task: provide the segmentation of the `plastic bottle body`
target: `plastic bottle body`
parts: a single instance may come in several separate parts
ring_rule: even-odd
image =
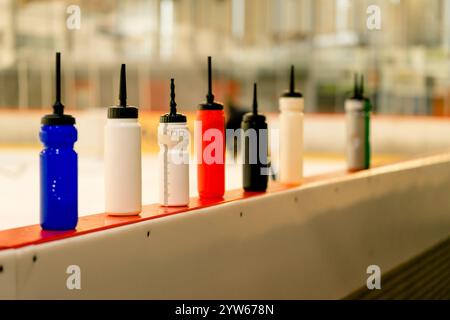
[[[279,102],[280,103],[279,130],[279,182],[286,184],[298,184],[302,182],[303,176],[303,158],[304,112],[303,114],[304,105],[303,98],[294,97],[290,98],[282,97]]]
[[[197,124],[202,127],[195,131],[195,137],[198,168],[198,190],[200,198],[223,198],[225,191],[225,119],[223,110],[197,110]]]
[[[41,202],[40,215],[41,225],[44,230],[71,230],[75,229],[78,221],[78,158],[77,154],[73,148],[77,138],[77,131],[74,125],[42,125],[40,132],[40,140],[44,144],[44,148],[40,154],[40,194]]]
[[[114,215],[136,215],[140,213],[142,209],[142,198],[141,143],[141,127],[137,119],[117,118],[112,119],[108,119],[105,128],[105,143],[104,150],[105,172],[105,208],[107,214]]]
[[[268,182],[268,178],[270,171],[268,160],[268,128],[264,116],[249,114],[244,117],[241,127],[243,130],[242,144],[244,148],[243,157],[243,187],[245,191],[252,192],[263,192],[267,190]]]
[[[158,129],[158,142],[160,149],[158,156],[159,176],[159,203],[164,206],[187,206],[189,203],[189,153],[188,149],[189,143],[189,131],[186,122],[181,123],[160,123]]]
[[[348,170],[353,171],[368,169],[370,166],[370,143],[369,139],[370,121],[370,113],[366,110],[365,105],[366,101],[353,99],[348,99],[345,104],[346,116],[346,154]]]

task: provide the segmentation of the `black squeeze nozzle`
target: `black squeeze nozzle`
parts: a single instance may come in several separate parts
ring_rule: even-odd
[[[172,77],[171,81],[170,90],[170,99],[171,97],[170,104],[170,114],[171,116],[175,116],[177,113],[176,105],[177,107],[177,105],[175,101],[175,87],[174,80]]]
[[[290,74],[289,90],[282,95],[282,97],[295,98],[301,98],[304,96],[299,92],[295,91],[295,70],[294,65],[291,65]]]
[[[55,81],[56,87],[55,86],[56,92],[56,98],[55,102],[53,106],[53,110],[54,114],[59,115],[63,115],[64,111],[64,106],[61,101],[61,56],[60,52],[57,52],[56,55]]]
[[[258,109],[257,92],[257,85],[258,84],[254,83],[253,101],[252,110],[253,108],[253,115],[257,115],[258,113]]]
[[[53,113],[45,115],[41,119],[41,125],[74,125],[76,121],[75,122],[75,118],[70,115],[64,113],[64,106],[61,101],[61,53],[57,51],[56,55],[55,82],[55,101],[53,105]]]
[[[214,101],[215,98],[212,92],[212,69],[211,56],[208,56],[208,91],[206,97],[206,102],[199,105],[199,109],[202,110],[224,110],[223,105],[219,103]]]
[[[361,99],[360,100],[364,98],[364,75],[362,75],[359,77],[357,73],[355,73],[354,78],[354,94],[353,98],[357,99]]]
[[[127,107],[127,96],[126,77],[126,65],[124,64],[121,65],[120,81],[119,104],[122,107]]]
[[[361,75],[360,86],[360,96],[363,97],[364,95],[364,75]]]
[[[212,92],[212,75],[211,56],[208,56],[208,92],[206,98],[208,104],[210,104],[214,103],[214,96]]]
[[[290,93],[293,94],[295,93],[295,74],[294,65],[291,66],[290,81]]]
[[[126,64],[121,64],[120,78],[119,99],[119,105],[108,108],[108,119],[137,119],[139,115],[138,108],[133,106],[127,106],[127,97],[126,74]]]
[[[169,113],[163,114],[165,115],[160,116],[160,123],[185,123],[187,122],[187,118],[184,114],[177,113],[177,104],[175,100],[175,85],[174,80],[175,79],[171,78],[170,83],[170,109]]]

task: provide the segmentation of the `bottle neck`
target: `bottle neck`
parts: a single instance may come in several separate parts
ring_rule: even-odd
[[[365,111],[364,105],[365,107],[365,102],[364,100],[356,99],[347,99],[345,103],[345,111],[348,112],[361,112]]]
[[[69,125],[55,126],[51,125],[45,125],[41,127],[40,138],[42,142],[46,147],[55,148],[55,147],[60,148],[73,148],[74,144],[77,140],[77,131],[74,125]]]
[[[138,119],[136,118],[108,118],[107,121],[107,123],[138,123]]]
[[[173,127],[183,127],[187,126],[187,122],[160,122],[160,125],[168,126]]]
[[[279,107],[281,112],[296,112],[303,113],[304,109],[304,100],[303,98],[295,97],[281,97],[279,100]]]

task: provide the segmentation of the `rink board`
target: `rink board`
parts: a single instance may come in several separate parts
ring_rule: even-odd
[[[377,264],[384,273],[405,262],[450,236],[450,153],[386,166],[354,174],[338,174],[310,180],[300,187],[275,191],[184,212],[133,221],[124,225],[50,241],[0,250],[0,297],[26,299],[125,298],[148,299],[313,299],[317,298],[332,299],[342,298],[365,285],[367,277],[366,270],[369,265]],[[70,265],[78,265],[81,271],[81,290],[68,290],[66,284],[69,275],[65,272]]]

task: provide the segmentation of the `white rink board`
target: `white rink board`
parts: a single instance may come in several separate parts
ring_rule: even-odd
[[[9,298],[34,299],[114,298],[164,299],[341,299],[366,283],[366,267],[376,263],[384,273],[450,236],[450,154],[432,157],[384,167],[344,177],[308,185],[287,191],[252,198],[67,239],[15,250],[15,285],[7,293]],[[66,267],[73,264],[81,267],[81,290],[67,290],[66,285]],[[11,251],[0,251],[0,263],[11,257]],[[12,276],[7,269],[0,275],[0,279]]]

